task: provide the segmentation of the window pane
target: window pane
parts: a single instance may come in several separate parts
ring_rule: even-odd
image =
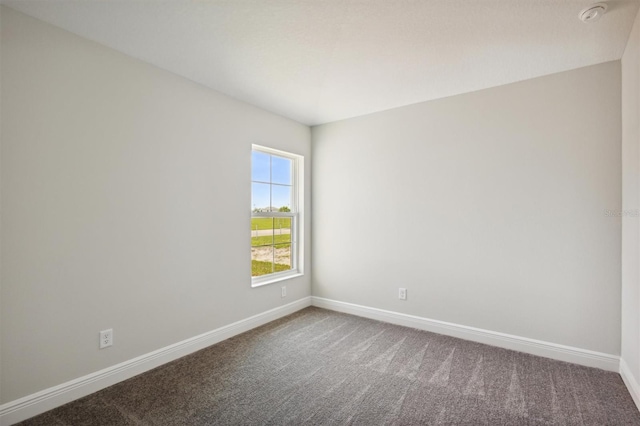
[[[270,189],[271,185],[267,184],[253,182],[252,185],[252,211],[269,211],[270,201]]]
[[[297,226],[296,215],[299,213],[294,185],[298,182],[299,177],[293,174],[299,171],[297,166],[299,156],[285,154],[273,154],[271,149],[266,148],[261,152],[261,147],[255,146],[252,152],[251,182],[252,186],[251,254],[252,266],[252,286],[257,286],[268,283],[271,274],[276,274],[280,272],[287,276],[286,272],[293,270],[293,266],[298,265],[296,244]]]
[[[252,261],[252,277],[270,274],[274,272],[273,257],[273,246],[267,246],[265,247],[252,247],[251,251]]]
[[[276,156],[272,156],[271,161],[272,173],[271,178],[272,183],[276,183],[280,184],[291,185],[292,183],[292,160],[285,158]]]
[[[288,270],[292,268],[291,244],[281,244],[279,245],[275,245],[274,258],[275,263],[274,267],[276,272],[280,271],[284,271]]]
[[[275,244],[282,243],[291,243],[291,230],[292,218],[274,218],[274,228],[273,232]]]
[[[272,211],[283,211],[287,212],[291,211],[291,186],[272,185]]]
[[[252,151],[252,181],[270,182],[270,155],[260,152]]]
[[[274,237],[274,218],[252,218],[252,223],[251,238],[252,246],[270,245],[274,243],[273,239]]]

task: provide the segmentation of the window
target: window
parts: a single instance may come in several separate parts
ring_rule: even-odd
[[[252,191],[251,244],[252,285],[257,286],[300,275],[302,271],[299,249],[300,243],[299,233],[301,218],[300,208],[302,195],[299,190],[301,183],[302,157],[294,154],[254,145],[252,153],[252,175],[251,179]]]

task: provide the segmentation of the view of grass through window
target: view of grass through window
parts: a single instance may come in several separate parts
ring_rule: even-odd
[[[253,277],[289,270],[293,268],[292,236],[295,217],[292,211],[292,196],[293,192],[292,175],[292,159],[254,150],[252,154],[252,207],[251,240],[252,273]]]

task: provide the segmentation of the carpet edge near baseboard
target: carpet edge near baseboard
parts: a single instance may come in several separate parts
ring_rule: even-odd
[[[635,378],[631,372],[625,360],[621,356],[620,361],[620,368],[619,373],[633,400],[637,407],[640,411],[640,385]]]
[[[4,404],[0,405],[0,426],[9,426],[93,393],[110,386],[217,343],[303,309],[311,305],[311,297],[307,296],[285,305],[277,307],[250,317],[165,347],[101,370],[43,390]]]
[[[311,296],[311,302],[312,306],[323,308],[385,322],[427,331],[521,352],[553,359],[601,369],[618,373],[620,369],[620,357],[618,356],[524,337],[467,326],[386,310],[314,296]]]
[[[535,355],[619,373],[638,408],[640,409],[640,388],[625,362],[618,356],[502,333],[396,312],[314,296],[309,296],[298,300],[177,343],[107,368],[4,404],[0,406],[0,425],[6,426],[19,422],[95,392],[199,350],[310,306],[322,308],[354,315],[389,323],[441,334]]]

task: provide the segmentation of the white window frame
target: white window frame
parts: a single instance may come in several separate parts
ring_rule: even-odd
[[[285,271],[268,274],[255,277],[251,276],[251,287],[257,287],[274,283],[304,275],[303,270],[303,254],[304,240],[303,236],[304,222],[303,218],[304,194],[303,190],[304,186],[304,156],[259,145],[253,144],[252,151],[278,156],[292,160],[292,189],[291,212],[254,212],[252,205],[251,214],[251,218],[258,217],[290,217],[292,221],[291,228],[291,245],[292,269]]]

